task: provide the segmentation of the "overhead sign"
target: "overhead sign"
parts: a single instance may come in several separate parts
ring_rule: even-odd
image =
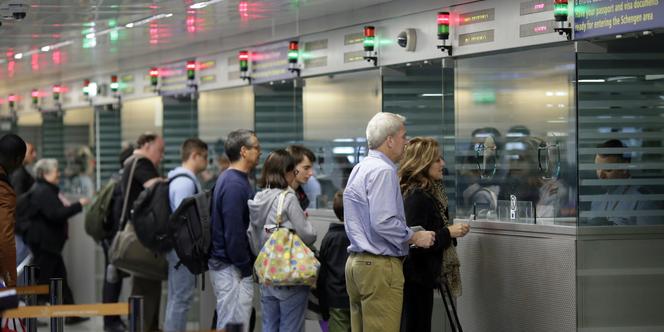
[[[251,53],[251,59],[252,63],[251,70],[251,76],[253,80],[253,83],[263,83],[276,80],[288,79],[294,77],[288,70],[288,66],[287,55],[289,42],[285,41],[259,47],[252,48]]]
[[[576,0],[574,11],[574,35],[575,39],[581,39],[609,35],[613,35],[657,28],[664,28],[664,0]]]

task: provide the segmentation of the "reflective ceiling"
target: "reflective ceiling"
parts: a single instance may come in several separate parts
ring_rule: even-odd
[[[22,3],[29,5],[27,16],[23,21],[3,20],[0,29],[0,79],[5,84],[15,81],[24,81],[67,70],[82,69],[112,63],[124,63],[134,57],[162,53],[169,50],[185,48],[191,44],[218,40],[222,38],[280,25],[359,9],[391,1],[387,0],[271,0],[260,1],[226,0],[194,1],[190,0],[166,1],[123,0],[119,1],[80,1],[40,0]],[[3,6],[11,1],[0,1]]]

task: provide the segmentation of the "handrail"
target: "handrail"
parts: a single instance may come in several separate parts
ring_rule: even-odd
[[[14,288],[16,291],[17,295],[48,295],[49,293],[49,285],[35,285],[31,286],[19,286]]]
[[[121,315],[125,316],[129,314],[129,303],[102,303],[100,304],[89,304],[67,305],[35,306],[30,306],[20,307],[13,309],[6,310],[1,314],[5,318],[41,318],[72,317],[76,316],[87,317],[98,316]]]

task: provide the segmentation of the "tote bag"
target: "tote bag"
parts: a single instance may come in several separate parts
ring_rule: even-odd
[[[254,264],[254,268],[260,283],[269,286],[291,286],[304,285],[312,287],[315,286],[320,264],[313,253],[297,234],[287,228],[281,227],[283,207],[287,190],[279,194],[276,220],[277,228],[270,236],[263,246]]]

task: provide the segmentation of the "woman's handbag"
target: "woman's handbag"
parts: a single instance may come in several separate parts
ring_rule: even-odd
[[[282,215],[284,202],[287,191],[283,191],[279,196],[277,211],[276,222],[277,227],[265,243],[258,256],[254,265],[255,271],[261,284],[271,286],[291,286],[304,285],[312,287],[315,286],[320,264],[313,253],[297,234],[286,228],[280,227],[282,222]]]
[[[125,222],[130,187],[137,161],[141,157],[136,157],[133,162],[129,176],[129,180],[127,184],[124,188],[126,189],[120,220],[120,225],[124,225],[123,229],[118,232],[112,242],[109,250],[110,262],[117,268],[138,277],[155,280],[166,280],[168,275],[168,263],[163,255],[154,253],[141,244],[137,236],[133,225],[129,222]]]

